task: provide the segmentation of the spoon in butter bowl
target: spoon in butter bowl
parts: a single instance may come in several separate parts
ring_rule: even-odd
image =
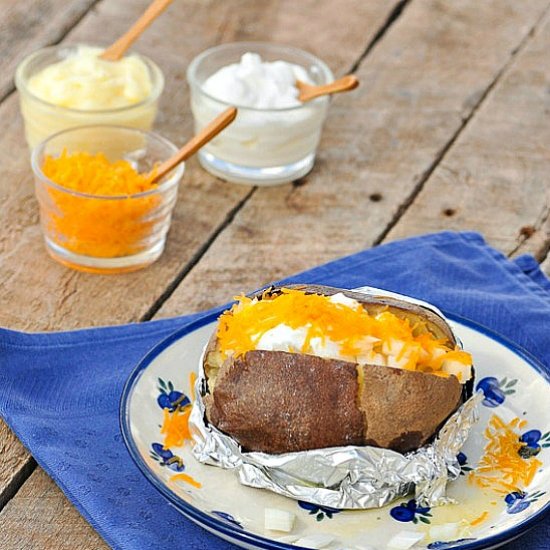
[[[235,120],[238,110],[234,107],[230,107],[224,111],[208,124],[170,158],[155,167],[151,173],[153,182],[158,182],[168,173],[176,167],[180,163],[184,161],[190,157],[206,144],[210,141]]]
[[[100,56],[101,59],[108,61],[117,61],[121,59],[129,48],[161,13],[171,4],[172,0],[154,0],[145,11],[130,28],[130,29],[111,45],[104,50]]]
[[[303,103],[321,96],[349,91],[356,88],[359,84],[358,78],[354,75],[349,74],[330,83],[322,85],[312,85],[296,79],[295,85],[299,91],[298,99]]]

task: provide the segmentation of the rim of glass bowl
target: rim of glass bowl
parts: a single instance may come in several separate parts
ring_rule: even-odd
[[[74,50],[80,46],[91,47],[99,47],[87,44],[79,43],[74,44],[42,48],[33,52],[26,57],[18,64],[15,75],[15,84],[18,91],[24,94],[33,100],[45,106],[67,112],[78,114],[114,114],[127,111],[133,109],[152,103],[158,99],[164,89],[165,83],[164,75],[158,65],[149,58],[143,55],[134,52],[130,53],[143,61],[152,74],[153,87],[150,95],[141,101],[126,106],[109,109],[80,109],[61,106],[42,99],[30,91],[28,87],[28,79],[23,74],[28,65],[38,57],[57,51],[66,50]]]
[[[178,147],[170,141],[157,133],[119,125],[97,124],[99,125],[87,125],[69,128],[53,134],[35,146],[31,154],[31,164],[34,175],[38,177],[41,181],[61,191],[78,197],[94,199],[116,200],[140,198],[160,193],[177,184],[183,175],[185,170],[185,162],[182,162],[173,169],[169,178],[155,188],[147,191],[129,195],[102,195],[86,193],[67,188],[57,183],[46,176],[43,172],[39,160],[41,158],[45,148],[50,141],[61,135],[86,129],[116,129],[140,134],[146,137],[152,138],[160,142],[171,150],[170,156],[178,151]],[[167,159],[159,159],[160,162]]]
[[[326,63],[314,55],[304,50],[294,47],[271,42],[249,41],[251,42],[234,42],[226,43],[207,49],[195,57],[191,62],[187,70],[187,80],[190,86],[196,88],[205,96],[211,100],[225,106],[234,106],[239,109],[258,112],[287,112],[301,109],[307,104],[305,103],[289,107],[269,108],[263,108],[251,107],[225,101],[215,97],[205,91],[202,84],[198,80],[196,76],[197,69],[202,61],[208,56],[221,50],[238,49],[244,49],[248,51],[254,51],[254,48],[272,48],[283,55],[286,52],[290,52],[300,55],[309,59],[310,63],[317,65],[329,82],[334,81],[334,76],[331,70]]]

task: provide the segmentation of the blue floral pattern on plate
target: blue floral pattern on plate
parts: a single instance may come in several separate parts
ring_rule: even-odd
[[[231,524],[236,526],[241,529],[243,529],[243,528],[242,524],[235,519],[231,514],[225,512],[213,510],[211,513],[220,518],[224,521]]]
[[[150,456],[155,460],[162,466],[166,466],[167,467],[175,472],[181,472],[185,470],[185,466],[182,459],[176,455],[169,449],[164,448],[161,443],[152,443],[151,447]]]
[[[432,514],[429,507],[422,507],[418,505],[415,499],[412,499],[407,502],[391,508],[390,513],[391,517],[396,520],[402,522],[411,522],[416,524],[420,521],[429,525]]]
[[[428,544],[427,549],[432,550],[444,550],[454,548],[458,544],[466,542],[470,542],[476,540],[475,538],[463,538],[450,541],[436,541]]]
[[[162,379],[158,377],[158,389],[160,393],[157,399],[157,403],[162,409],[167,408],[170,412],[174,412],[178,407],[183,408],[191,404],[190,400],[186,395],[179,391],[175,390],[173,383],[170,381],[166,382]]]
[[[538,491],[530,494],[523,491],[515,491],[506,495],[504,499],[506,504],[506,510],[508,514],[517,514],[527,509],[532,503],[536,501],[546,493],[542,491]]]
[[[342,512],[342,510],[314,504],[299,500],[298,504],[301,508],[308,511],[310,515],[315,515],[317,521],[321,521],[325,518],[332,519],[333,515]]]
[[[457,460],[461,468],[460,475],[465,475],[469,472],[473,470],[473,468],[468,465],[468,460],[466,454],[462,452],[459,452],[457,456]]]
[[[525,444],[520,448],[518,452],[521,457],[526,459],[539,454],[542,449],[550,447],[550,431],[543,434],[538,430],[534,429],[521,434],[520,441]]]
[[[483,405],[493,408],[498,406],[505,402],[506,397],[515,393],[515,387],[518,381],[517,379],[509,379],[506,377],[501,380],[491,376],[482,379],[477,383],[476,388],[477,391],[482,391],[484,395]]]

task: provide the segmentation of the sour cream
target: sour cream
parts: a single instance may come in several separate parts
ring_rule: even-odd
[[[199,159],[205,168],[217,175],[234,182],[262,184],[267,185],[286,182],[308,172],[313,163],[328,105],[328,99],[324,97],[305,103],[299,101],[296,80],[314,83],[306,67],[279,59],[275,61],[264,61],[257,52],[245,52],[237,63],[231,63],[221,67],[209,75],[202,76],[206,69],[201,65],[205,60],[192,63],[188,72],[188,77],[191,87],[191,108],[194,116],[196,129],[200,130],[229,104],[237,107],[239,111],[236,121],[200,151]]]
[[[282,61],[264,62],[258,54],[248,52],[243,55],[239,63],[231,64],[222,68],[209,77],[205,82],[203,86],[204,91],[215,98],[238,106],[259,109],[278,109],[302,105],[298,98],[299,92],[295,84],[297,79],[305,82],[312,83],[303,67]]]

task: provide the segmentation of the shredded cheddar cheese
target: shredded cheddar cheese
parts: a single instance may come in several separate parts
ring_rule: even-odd
[[[480,516],[469,522],[471,526],[475,526],[479,525],[485,521],[486,521],[489,516],[489,512],[488,511],[484,511]]]
[[[136,254],[148,248],[148,238],[155,230],[158,216],[152,215],[159,206],[161,198],[157,195],[135,196],[141,193],[155,189],[158,185],[152,182],[152,174],[139,174],[128,161],[121,160],[110,162],[103,153],[93,154],[82,152],[70,154],[65,151],[58,157],[46,156],[41,170],[47,178],[66,189],[67,192],[48,186],[49,204],[42,208],[49,234],[62,247],[78,254],[96,257],[116,257]],[[91,196],[76,195],[73,191]]]
[[[183,445],[185,441],[191,438],[188,421],[191,410],[191,406],[187,406],[182,409],[178,407],[171,413],[168,408],[164,408],[164,413],[163,424],[161,428],[161,433],[166,437],[163,444],[164,448],[170,448],[174,446],[179,446]]]
[[[183,481],[197,488],[201,488],[202,484],[189,475],[184,473],[178,473],[173,475],[169,478],[170,483],[171,482]]]
[[[488,488],[499,494],[506,494],[516,491],[522,491],[531,484],[536,473],[542,464],[540,460],[533,456],[526,458],[521,456],[519,450],[527,444],[520,441],[520,435],[517,430],[524,426],[525,422],[516,417],[507,424],[497,415],[492,415],[484,434],[487,440],[483,455],[480,460],[476,469],[469,474],[469,481],[482,488]]]
[[[269,331],[283,325],[292,329],[306,329],[302,347],[294,351],[316,355],[313,345],[314,340],[335,343],[338,347],[340,356],[359,362],[359,357],[387,357],[392,355],[401,368],[449,376],[444,370],[445,362],[453,362],[468,366],[472,364],[471,355],[459,349],[453,349],[427,331],[423,323],[411,324],[409,320],[400,318],[386,309],[372,316],[356,301],[356,306],[331,300],[329,297],[293,289],[283,289],[277,297],[265,292],[261,299],[241,296],[232,308],[221,315],[217,335],[220,349],[225,358],[233,354],[238,356],[257,348],[260,339]]]

